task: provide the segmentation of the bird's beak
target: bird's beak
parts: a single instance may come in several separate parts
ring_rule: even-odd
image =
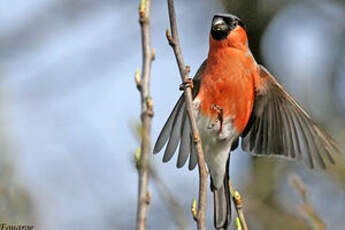
[[[226,25],[224,20],[221,18],[217,18],[213,21],[212,30],[217,31],[221,31],[226,29]]]

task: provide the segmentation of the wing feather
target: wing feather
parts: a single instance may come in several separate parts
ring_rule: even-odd
[[[177,102],[163,127],[155,144],[153,151],[154,154],[160,152],[163,147],[167,142],[170,136],[170,135],[173,125],[176,115],[180,113],[180,109],[182,104],[184,104],[184,98],[182,94]]]
[[[182,127],[181,142],[179,150],[178,158],[177,163],[177,167],[180,168],[184,165],[188,157],[190,150],[191,143],[190,138],[191,133],[189,120],[187,114],[186,110],[184,113],[184,119],[183,117],[184,122]]]
[[[162,129],[153,149],[153,153],[157,153],[161,151],[165,144],[168,143],[163,156],[163,162],[169,161],[173,156],[180,142],[178,158],[176,163],[178,168],[182,167],[185,163],[188,157],[189,153],[191,154],[189,164],[189,169],[194,169],[197,163],[196,151],[192,142],[191,135],[190,124],[185,107],[186,107],[184,97],[183,93],[179,99],[172,111],[168,119]],[[207,60],[205,60],[200,67],[193,79],[193,86],[192,93],[194,99],[199,92],[200,82],[207,64]]]
[[[251,119],[242,135],[242,149],[257,155],[276,155],[303,161],[311,168],[317,166],[321,168],[326,168],[326,164],[325,159],[334,164],[332,154],[339,151],[334,140],[312,120],[309,116],[283,88],[267,70],[263,67],[259,66],[258,82],[259,82],[255,87],[256,92],[254,106]]]
[[[183,103],[179,109],[180,112],[177,115],[174,120],[167,147],[166,148],[163,158],[163,162],[167,162],[171,159],[175,152],[180,141],[181,135],[181,130],[183,114],[184,114],[185,104]]]

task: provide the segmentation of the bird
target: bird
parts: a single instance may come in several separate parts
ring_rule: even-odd
[[[209,49],[207,58],[203,62],[192,80],[185,83],[184,87],[192,87],[192,106],[194,115],[196,119],[207,166],[211,181],[211,188],[214,198],[214,225],[216,229],[227,229],[232,221],[233,203],[229,187],[229,166],[230,152],[235,150],[239,145],[241,139],[241,149],[256,156],[276,156],[303,162],[310,168],[318,167],[322,169],[326,168],[326,162],[333,164],[335,163],[333,154],[339,151],[335,142],[302,108],[287,92],[264,66],[256,62],[248,45],[248,39],[244,23],[235,14],[214,14],[209,35]],[[177,167],[181,168],[186,162],[189,155],[189,170],[194,169],[197,163],[197,157],[187,113],[185,99],[182,93],[161,131],[153,149],[154,154],[158,153],[167,144],[163,157],[163,162],[169,161],[178,149]]]

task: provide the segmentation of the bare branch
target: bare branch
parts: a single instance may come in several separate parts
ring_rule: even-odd
[[[291,179],[291,184],[296,190],[299,194],[302,199],[303,204],[300,207],[306,218],[309,222],[310,223],[312,228],[316,230],[324,230],[326,229],[325,225],[322,220],[318,215],[311,205],[308,197],[308,193],[306,188],[301,179],[296,175],[294,175]]]
[[[193,114],[192,97],[191,87],[184,87],[184,95],[186,103],[186,108],[191,126],[193,136],[193,140],[196,147],[198,160],[199,176],[199,199],[198,203],[197,214],[194,218],[196,220],[198,229],[206,230],[206,214],[207,176],[208,174],[206,169],[204,155],[197,125],[196,121]],[[187,83],[189,78],[189,69],[185,66],[179,42],[178,34],[177,29],[175,9],[173,0],[168,0],[168,7],[171,32],[171,35],[168,30],[166,34],[169,42],[174,51],[179,70],[181,77],[183,83]]]
[[[149,168],[150,175],[152,178],[153,184],[155,187],[162,201],[166,202],[167,205],[179,230],[187,230],[188,228],[188,221],[185,214],[184,210],[176,198],[174,197],[169,188],[162,179],[155,168],[150,163]],[[135,155],[135,165],[138,170],[140,166],[140,159],[141,151],[140,147],[136,150]],[[147,203],[150,203],[150,194],[148,191],[147,196]]]
[[[150,22],[151,4],[151,0],[141,0],[139,8],[139,22],[141,26],[141,32],[143,59],[141,76],[139,79],[139,71],[136,72],[135,79],[136,84],[141,96],[141,119],[142,123],[141,138],[141,146],[138,159],[139,164],[137,164],[138,168],[139,176],[138,203],[137,209],[136,230],[145,230],[146,228],[147,211],[150,200],[150,194],[148,190],[149,170],[149,158],[151,150],[151,126],[153,114],[153,104],[149,92],[151,67],[154,57],[155,51],[151,49],[150,32]]]

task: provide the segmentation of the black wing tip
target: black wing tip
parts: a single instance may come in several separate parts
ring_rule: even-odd
[[[187,160],[187,159],[183,161],[181,161],[178,159],[176,163],[176,166],[179,170],[181,168],[186,164]]]
[[[185,165],[183,164],[181,165],[177,163],[176,166],[179,170],[181,168]]]
[[[332,165],[336,165],[336,162],[333,157],[331,153],[327,151],[326,156],[322,156],[320,160],[322,161],[318,162],[320,161],[315,162],[312,164],[310,164],[309,159],[308,159],[302,163],[307,167],[312,170],[316,169],[321,170],[326,170]],[[313,160],[315,160],[314,158]]]
[[[167,159],[163,157],[162,161],[163,163],[167,163],[170,159]]]
[[[167,148],[163,156],[162,162],[165,163],[169,161],[170,161],[173,156],[175,151],[173,153],[166,151],[169,149]]]
[[[183,159],[180,159],[182,153],[179,151],[178,160],[177,158],[176,166],[178,169],[182,168],[185,164],[187,160],[188,157],[187,155],[187,158]]]
[[[196,164],[193,165],[189,164],[188,168],[190,171],[194,170],[194,169],[196,166]]]
[[[155,154],[159,153],[168,141],[168,137],[167,139],[163,141],[162,138],[162,132],[161,132],[154,146],[153,150],[153,154]]]
[[[154,153],[152,154],[157,154],[161,151],[162,147],[158,146],[157,147],[157,142],[154,147],[152,152]]]
[[[182,159],[181,158],[181,157],[183,153],[180,151],[179,150],[178,156],[177,163],[176,161],[176,166],[178,169],[183,167],[185,164],[187,160],[188,156],[186,158]]]

